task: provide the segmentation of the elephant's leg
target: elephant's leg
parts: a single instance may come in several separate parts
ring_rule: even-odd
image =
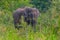
[[[34,32],[36,32],[36,21],[35,20],[31,20],[31,24]]]
[[[24,17],[24,20],[27,24],[28,26],[30,23],[30,19],[29,21],[28,17]]]
[[[17,27],[18,31],[20,27],[21,28],[20,24],[21,24],[20,20],[19,19],[21,18],[17,17],[14,17],[14,25],[16,29]]]
[[[25,20],[25,21],[27,24],[28,26],[30,24],[30,20]]]

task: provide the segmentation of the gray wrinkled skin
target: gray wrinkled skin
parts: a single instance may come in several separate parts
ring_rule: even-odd
[[[23,8],[19,8],[15,11],[14,11],[13,15],[14,23],[15,28],[19,29],[20,28],[23,26],[18,26],[17,24],[21,25],[19,24],[21,24],[21,16],[25,17],[24,18],[24,20],[28,25],[31,24],[33,28],[36,24],[37,20],[37,19],[39,15],[39,13],[38,9],[34,8],[27,7]]]

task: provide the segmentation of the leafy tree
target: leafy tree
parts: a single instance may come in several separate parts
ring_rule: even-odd
[[[51,2],[53,1],[49,0],[32,0],[29,2],[35,6],[33,7],[37,7],[41,12],[44,12],[49,9],[50,6],[51,8]]]
[[[30,6],[31,8],[32,5],[28,3],[31,1],[27,0],[1,0],[0,3],[0,10],[4,10],[3,9],[11,11],[16,9],[20,7],[26,6]]]

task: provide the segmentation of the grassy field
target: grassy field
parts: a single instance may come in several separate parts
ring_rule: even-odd
[[[23,25],[23,28],[20,28],[19,32],[16,28],[15,30],[13,22],[12,12],[7,10],[1,10],[0,13],[0,40],[60,40],[60,12],[57,12],[55,8],[50,8],[52,9],[48,9],[50,10],[45,13],[41,13],[38,19],[38,23],[36,27],[36,31],[38,32],[33,32],[33,30],[31,26],[29,25],[30,26],[26,25],[26,23],[22,21],[22,24],[20,25]]]
[[[30,0],[0,0],[0,40],[60,40],[60,0],[53,0],[51,1],[51,7],[49,7],[49,5],[47,3],[50,3],[48,2],[47,1],[45,2],[45,0],[42,1],[40,0],[41,3],[41,5],[40,4],[38,4],[39,3],[39,0],[33,0],[34,2],[33,2],[34,4],[30,4]],[[34,6],[34,4],[36,4],[35,6],[39,7],[39,11],[40,9],[42,10],[43,9],[45,10],[41,5],[43,5],[47,7],[50,9],[46,10],[47,12],[46,13],[42,13],[43,11],[40,13],[40,16],[39,16],[37,21],[38,21],[37,25],[36,25],[36,32],[33,31],[33,28],[31,27],[31,25],[28,25],[23,21],[23,19],[22,19],[22,24],[21,25],[23,26],[23,28],[20,28],[20,30],[15,29],[14,24],[13,24],[13,15],[12,14],[13,14],[13,11],[16,10],[18,8],[23,6],[28,6],[31,7]],[[50,1],[50,0],[49,1]],[[47,4],[47,5],[46,4]],[[38,6],[37,5],[38,5]],[[41,8],[40,8],[41,7]]]

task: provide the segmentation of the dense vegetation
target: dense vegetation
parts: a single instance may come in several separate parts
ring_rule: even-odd
[[[30,3],[35,5],[33,5],[33,6],[38,8],[41,12],[45,12],[50,8],[52,4],[52,0],[31,0]]]
[[[59,38],[60,38],[60,0],[50,0],[48,1],[48,0],[45,1],[45,0],[0,0],[0,40],[60,40]],[[22,19],[22,24],[21,25],[23,25],[23,28],[20,28],[20,30],[19,31],[14,28],[14,24],[13,24],[13,16],[12,16],[14,10],[16,10],[17,8],[19,8],[19,7],[24,7],[24,6],[35,7],[42,11],[40,11],[40,15],[38,19],[38,23],[36,27],[36,30],[37,32],[33,32],[33,30],[32,27],[30,25],[29,26],[23,21],[23,19]],[[48,10],[46,10],[47,8]],[[43,6],[40,6],[43,5]],[[34,1],[32,2],[32,1]],[[49,1],[51,1],[49,2]],[[46,3],[48,3],[46,4]],[[44,12],[45,11],[45,12]]]

